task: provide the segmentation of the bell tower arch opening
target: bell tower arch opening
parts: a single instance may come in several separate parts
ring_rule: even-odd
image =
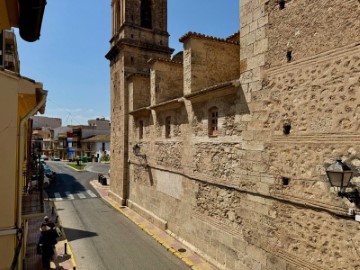
[[[141,5],[140,9],[141,11],[140,15],[141,21],[141,27],[152,29],[152,0],[141,0]]]

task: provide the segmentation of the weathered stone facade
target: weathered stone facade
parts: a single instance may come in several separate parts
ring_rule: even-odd
[[[348,213],[349,207],[359,213],[360,209],[346,199],[337,196],[337,191],[328,184],[325,168],[339,156],[354,169],[353,187],[360,185],[359,171],[360,167],[360,4],[358,0],[334,1],[286,0],[284,8],[279,8],[278,0],[240,0],[241,32],[226,39],[221,39],[190,32],[179,40],[185,44],[182,56],[170,59],[171,50],[167,48],[165,0],[153,1],[153,28],[131,27],[125,23],[113,33],[112,48],[107,56],[111,60],[112,78],[112,141],[111,188],[113,198],[137,211],[155,224],[171,232],[222,269],[259,269],[264,270],[319,269],[360,269],[358,261],[360,240],[359,225]],[[127,8],[128,24],[133,24],[131,18],[140,15],[141,1],[126,1],[119,1]],[[118,38],[127,35],[136,41]]]

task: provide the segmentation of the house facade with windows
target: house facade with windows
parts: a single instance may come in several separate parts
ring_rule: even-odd
[[[166,230],[222,269],[356,269],[358,265],[358,247],[360,243],[358,205],[338,195],[339,188],[330,186],[326,173],[328,166],[340,157],[354,172],[348,191],[360,189],[360,143],[359,131],[360,75],[359,71],[360,57],[359,37],[360,27],[360,3],[356,0],[313,1],[303,0],[294,1],[258,0],[240,1],[240,32],[225,38],[210,37],[202,34],[189,32],[180,39],[183,44],[183,52],[173,57],[168,44],[166,0],[113,0],[112,5],[113,17],[111,47],[107,55],[111,66],[111,180],[109,196],[120,204],[128,206],[158,226]]]
[[[82,145],[82,156],[90,157],[93,161],[99,162],[104,161],[109,161],[110,159],[111,152],[110,151],[110,134],[106,135],[95,135],[88,138],[84,139],[81,141]]]
[[[0,167],[3,179],[0,184],[0,195],[2,203],[0,207],[0,249],[1,253],[0,270],[11,269],[12,264],[15,268],[12,269],[22,269],[22,265],[25,254],[26,239],[29,221],[44,214],[42,198],[42,191],[38,191],[31,194],[27,193],[27,189],[31,179],[31,168],[32,162],[31,149],[32,151],[31,138],[32,129],[30,117],[38,112],[43,113],[45,109],[47,91],[44,91],[42,84],[21,76],[10,71],[0,70],[0,84],[2,88],[0,95],[0,100],[3,102],[0,110],[0,127],[2,131],[0,135],[2,139],[1,152],[4,154],[0,164]]]
[[[54,128],[54,132],[53,143],[54,148],[53,152],[55,157],[59,157],[61,159],[65,160],[69,158],[69,153],[73,153],[72,146],[72,128],[68,126],[64,126],[60,127]]]
[[[48,128],[44,128],[40,129],[33,129],[32,136],[33,143],[38,146],[39,151],[40,149],[40,154],[41,156],[52,157],[53,155],[53,151],[54,147],[53,142],[53,130]]]
[[[109,155],[110,149],[109,143],[110,143],[109,137],[110,131],[110,121],[104,118],[88,119],[88,125],[75,125],[59,127],[54,129],[54,155],[63,159],[68,159],[72,160],[76,157],[97,157],[99,158],[105,155]],[[96,136],[96,141],[91,140]],[[104,142],[104,151],[102,148]],[[90,142],[85,140],[90,139]],[[99,146],[98,143],[102,145]]]
[[[4,30],[0,30],[0,67],[2,67],[7,70],[9,70],[16,73],[20,73],[20,65],[18,53],[17,48],[17,44],[14,30],[6,29]]]

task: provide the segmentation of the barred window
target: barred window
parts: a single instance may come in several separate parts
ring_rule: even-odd
[[[216,107],[212,107],[209,111],[208,128],[208,132],[209,136],[217,136],[218,132],[218,108]]]

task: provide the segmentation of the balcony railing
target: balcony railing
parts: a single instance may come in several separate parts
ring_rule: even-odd
[[[43,191],[33,191],[29,194],[30,193],[24,193],[22,197],[22,215],[26,217],[36,216],[40,215],[44,213],[44,208]]]

